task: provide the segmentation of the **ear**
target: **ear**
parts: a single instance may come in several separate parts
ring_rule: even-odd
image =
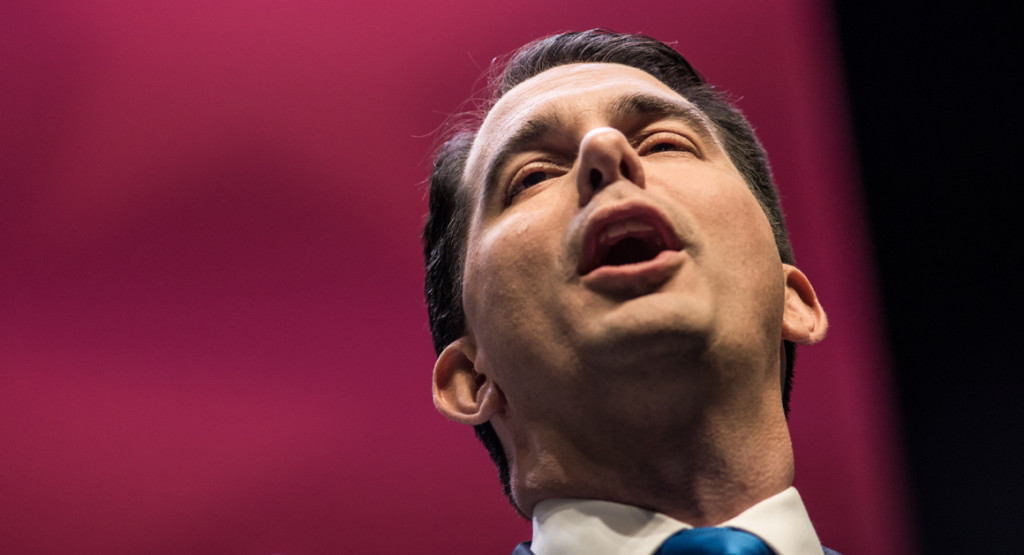
[[[786,290],[782,326],[782,338],[797,344],[815,344],[826,336],[828,325],[827,317],[807,277],[798,268],[784,263],[783,268]]]
[[[475,363],[476,351],[471,341],[464,337],[448,345],[439,356],[435,365],[433,375],[433,396],[435,405],[439,411],[453,421],[471,425],[483,424],[504,406],[504,396],[500,389],[490,376],[477,371]]]

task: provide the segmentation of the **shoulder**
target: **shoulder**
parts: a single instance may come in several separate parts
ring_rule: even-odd
[[[534,555],[530,548],[530,542],[523,542],[516,546],[515,550],[513,551],[512,555]],[[832,553],[826,553],[826,555],[832,555]]]

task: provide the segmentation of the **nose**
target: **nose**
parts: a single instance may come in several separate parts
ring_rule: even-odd
[[[618,130],[610,127],[601,127],[590,130],[586,133],[580,143],[578,160],[579,166],[577,177],[577,184],[581,206],[587,204],[595,194],[607,186],[621,180],[625,180],[641,188],[645,188],[643,168],[639,156],[622,133]]]

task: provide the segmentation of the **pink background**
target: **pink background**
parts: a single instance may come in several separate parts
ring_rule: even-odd
[[[469,430],[442,419],[430,403],[431,348],[422,296],[420,242],[433,131],[484,83],[477,78],[492,59],[541,34],[604,25],[672,41],[712,81],[734,93],[770,152],[801,262],[833,320],[829,339],[799,355],[792,421],[797,453],[797,482],[824,543],[845,553],[902,554],[912,550],[891,396],[830,10],[813,0],[639,3],[522,1],[505,4],[387,0],[374,4],[269,1],[91,2],[13,0],[0,6],[0,441],[0,551],[7,553],[440,553],[508,553],[530,530],[507,506],[489,461]]]

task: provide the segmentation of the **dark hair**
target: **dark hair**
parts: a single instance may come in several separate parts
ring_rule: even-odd
[[[603,28],[588,31],[559,34],[529,43],[513,54],[503,66],[491,83],[490,106],[518,84],[556,66],[577,63],[616,63],[640,69],[654,76],[702,110],[712,123],[730,158],[750,188],[769,220],[781,260],[792,265],[794,259],[778,197],[764,150],[747,121],[722,92],[712,86],[678,53],[666,44],[646,36],[614,33]],[[465,317],[462,302],[462,283],[469,218],[469,203],[462,182],[464,166],[479,124],[478,120],[472,129],[456,130],[437,153],[430,179],[429,212],[423,234],[426,270],[425,293],[435,349],[438,353],[465,333]],[[505,493],[517,509],[511,490],[508,461],[493,427],[486,423],[475,427],[476,434],[486,447],[497,468]],[[785,341],[786,366],[782,396],[784,410],[788,414],[796,345]]]

